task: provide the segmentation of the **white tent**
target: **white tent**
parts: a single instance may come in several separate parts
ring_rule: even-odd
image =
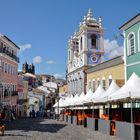
[[[109,101],[118,100],[129,98],[140,98],[140,78],[134,73],[133,73],[126,83],[125,83],[123,87],[122,87],[114,93],[109,96],[108,99]]]
[[[85,96],[84,92],[82,92],[79,97],[75,103],[75,105],[82,105],[82,101],[84,100]]]
[[[100,98],[103,94],[104,96],[105,90],[101,87],[103,86],[99,85],[92,97],[91,101],[94,102],[95,102],[97,98]]]
[[[94,93],[93,93],[91,89],[89,89],[84,98],[82,101],[83,105],[85,102],[86,104],[88,100],[89,101]]]
[[[76,103],[79,98],[79,96],[80,95],[76,94],[73,99],[73,103],[72,101],[70,105],[72,106],[75,106]]]
[[[60,107],[66,107],[67,101],[68,101],[70,97],[68,95],[64,100],[63,98],[63,102],[60,103]]]
[[[103,95],[105,91],[104,90],[101,85],[99,85],[95,92],[91,95],[93,96],[90,96],[86,101],[85,99],[84,103],[89,103],[94,102],[94,99],[100,97],[102,93]]]
[[[59,98],[59,107],[61,107],[63,101],[62,97],[60,100]],[[52,106],[56,108],[57,106],[58,108],[58,102],[57,102]]]
[[[116,84],[117,83],[113,80],[111,83],[111,84],[104,94],[101,94],[101,96],[94,99],[94,102],[97,103],[103,103],[108,101],[108,96],[109,96],[121,88]]]
[[[68,97],[66,101],[65,99],[65,105],[66,107],[71,106],[72,103],[74,98],[72,94],[69,98]]]

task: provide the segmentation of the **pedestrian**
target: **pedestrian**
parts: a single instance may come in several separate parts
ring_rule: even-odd
[[[30,110],[29,115],[30,119],[32,116],[32,112]]]
[[[33,108],[32,113],[32,117],[35,118],[35,110]]]
[[[0,135],[3,136],[5,131],[5,111],[3,110],[0,114]]]

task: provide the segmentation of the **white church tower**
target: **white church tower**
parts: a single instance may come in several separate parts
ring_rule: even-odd
[[[69,94],[73,94],[73,95],[77,94],[81,94],[81,92],[86,92],[86,77],[85,70],[92,66],[96,65],[104,61],[104,51],[103,38],[104,30],[102,26],[102,20],[100,17],[98,21],[93,17],[93,14],[90,8],[86,16],[84,16],[84,18],[82,22],[80,22],[79,31],[74,33],[73,37],[72,35],[68,42],[68,53],[67,74],[68,90]]]

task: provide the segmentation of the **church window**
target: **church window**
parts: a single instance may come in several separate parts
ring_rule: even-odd
[[[134,33],[130,33],[128,36],[128,49],[127,47],[128,51],[128,55],[133,55],[135,52],[135,46],[134,37]]]
[[[97,36],[94,34],[92,34],[91,37],[91,48],[93,49],[97,49]]]
[[[69,50],[69,54],[68,57],[70,61],[70,52]]]
[[[82,50],[82,44],[83,46],[82,42],[82,38],[81,36],[80,43],[80,50]]]

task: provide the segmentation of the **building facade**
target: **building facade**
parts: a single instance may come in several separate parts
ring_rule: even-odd
[[[105,90],[107,90],[113,79],[114,80],[115,80],[117,84],[121,87],[124,83],[124,61],[122,56],[120,56],[115,58],[114,58],[105,62],[92,67],[87,70],[86,69],[87,77],[88,84],[87,85],[87,90],[92,89],[93,92],[95,92],[95,91],[100,84],[104,89]]]
[[[68,92],[68,85],[66,84],[59,87],[59,97],[61,98],[62,96],[62,98],[67,96]]]
[[[119,29],[123,31],[124,41],[124,50],[125,66],[125,77],[127,81],[133,72],[134,72],[138,75],[140,76],[140,13],[138,14],[123,25]]]
[[[16,111],[17,107],[17,100],[18,94],[17,90],[18,76],[18,68],[19,58],[17,56],[17,52],[19,49],[19,47],[11,40],[6,36],[4,35],[0,35],[0,100],[5,104],[10,105],[13,110]]]
[[[92,66],[96,65],[104,61],[104,45],[103,40],[104,30],[102,26],[102,20],[100,17],[98,22],[93,16],[93,14],[90,8],[86,16],[84,16],[84,18],[82,22],[80,22],[79,31],[74,33],[74,35],[69,39],[68,46],[68,53],[67,72],[68,92],[69,94],[73,94],[73,95],[77,94],[81,94],[81,92],[86,92],[86,82],[87,84],[85,70]]]
[[[27,105],[28,101],[27,97],[28,93],[28,81],[26,81],[24,80],[22,75],[18,75],[18,103],[17,101],[18,105],[18,116],[21,117],[26,117],[27,115]]]

